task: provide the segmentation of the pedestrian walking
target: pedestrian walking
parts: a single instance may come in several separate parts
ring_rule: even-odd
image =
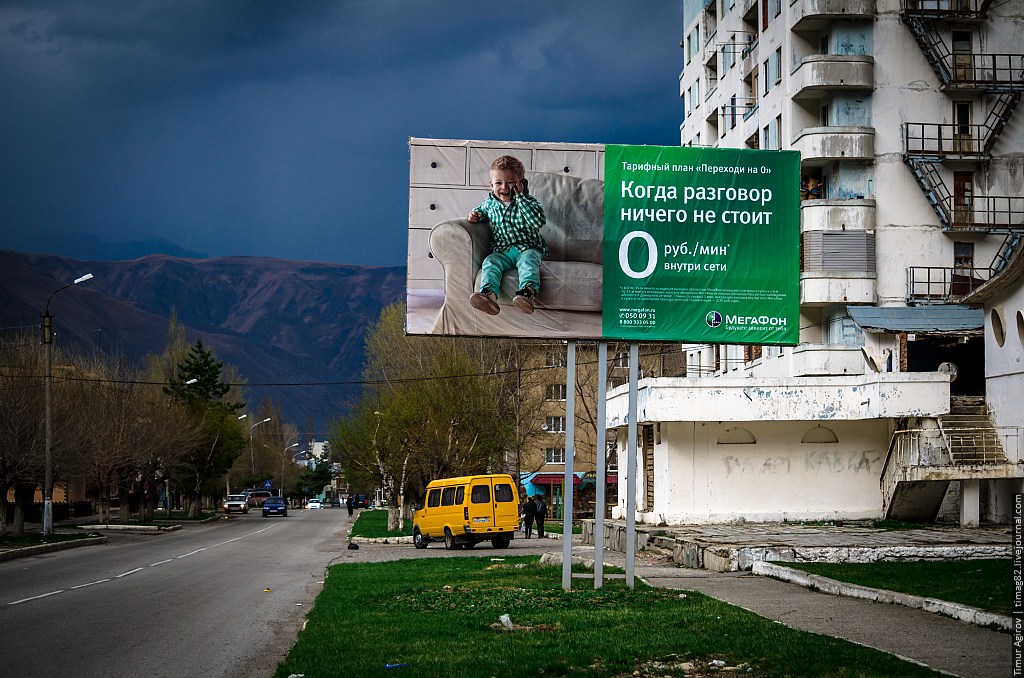
[[[538,538],[541,539],[545,538],[544,529],[544,521],[548,513],[547,507],[542,497],[538,496],[536,503],[536,511],[535,516],[537,527]]]
[[[537,506],[533,496],[528,496],[527,500],[523,508],[523,515],[525,538],[529,539],[532,536],[533,526],[536,516],[536,512]]]
[[[346,499],[346,506],[349,516],[352,516],[353,514],[354,503],[352,495],[348,495]]]

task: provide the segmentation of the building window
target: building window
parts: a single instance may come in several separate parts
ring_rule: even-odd
[[[565,358],[562,354],[554,352],[548,352],[546,355],[546,361],[545,363],[547,367],[565,367]]]
[[[545,449],[545,462],[548,464],[565,464],[565,447],[552,447]]]
[[[548,384],[546,387],[546,400],[557,401],[565,401],[567,392],[566,388],[566,384],[559,383],[557,384]]]
[[[774,68],[775,80],[776,84],[781,83],[781,70],[782,48],[778,47],[774,54]]]
[[[762,67],[764,76],[763,79],[764,87],[763,94],[767,94],[770,92],[773,81],[774,82],[771,76],[770,63],[770,59],[766,59],[763,63]]]
[[[547,416],[544,429],[549,432],[554,433],[561,432],[565,432],[566,420],[565,416]]]

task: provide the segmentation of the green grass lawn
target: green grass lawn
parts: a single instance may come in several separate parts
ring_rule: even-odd
[[[356,520],[349,535],[355,537],[378,538],[405,536],[411,536],[413,527],[411,519],[405,521],[404,529],[391,531],[387,530],[388,510],[384,509],[371,510],[365,509],[358,511]]]
[[[964,604],[995,613],[1009,616],[1012,612],[1013,588],[1012,562],[1008,559],[934,562],[930,561],[886,561],[867,564],[843,563],[778,563],[782,565],[844,582]]]
[[[561,568],[540,565],[534,557],[459,557],[404,560],[377,564],[342,564],[331,567],[324,586],[295,645],[276,671],[277,678],[298,674],[310,678],[345,675],[470,676],[512,676],[563,675],[602,676],[709,674],[721,667],[736,667],[739,676],[936,676],[931,670],[843,640],[798,631],[694,592],[650,588],[638,581],[635,590],[627,590],[621,580],[613,580],[597,591],[583,586],[568,593],[561,589]],[[515,628],[506,632],[498,618],[507,614]]]

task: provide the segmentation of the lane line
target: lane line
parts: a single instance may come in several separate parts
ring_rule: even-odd
[[[58,590],[47,593],[35,596],[14,601],[7,603],[9,605],[14,605],[39,599],[47,597],[58,594],[64,592],[64,590]]]
[[[94,585],[111,581],[112,580],[109,578],[99,580],[84,584],[77,585],[69,587],[69,591],[70,590],[78,589]]]
[[[200,552],[259,534],[278,526],[279,522],[257,530],[208,547],[204,547],[176,557],[167,559],[150,564],[149,568],[172,562],[177,559],[181,559]],[[103,579],[88,583],[71,586],[66,590],[78,589],[122,578],[141,571],[146,568],[138,567],[110,578]],[[65,588],[46,593],[5,603],[9,606],[15,605],[48,597],[65,592]]]
[[[179,559],[184,558],[197,553],[207,550],[208,547],[204,547],[193,551],[176,557],[176,559]]]

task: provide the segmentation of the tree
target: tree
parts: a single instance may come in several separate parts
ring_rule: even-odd
[[[246,403],[230,400],[233,393],[231,384],[222,380],[223,363],[197,339],[177,368],[177,374],[164,389],[196,424],[199,431],[198,441],[189,447],[178,460],[174,473],[189,500],[188,511],[190,517],[198,517],[204,492],[215,493],[214,479],[221,479],[238,456],[245,450],[247,439],[236,414]]]
[[[42,474],[42,461],[44,454],[44,366],[41,352],[38,348],[38,338],[19,333],[0,344],[0,536],[7,533],[8,493],[21,485],[35,483]],[[17,501],[21,495],[16,490],[14,536],[24,535],[24,503]]]
[[[367,332],[363,393],[350,414],[332,427],[331,448],[351,484],[380,488],[389,503],[389,529],[399,528],[403,517],[399,511],[409,490],[417,499],[428,482],[435,478],[508,469],[507,455],[519,437],[517,407],[505,380],[507,352],[494,350],[495,343],[480,340],[445,337],[411,337],[404,334],[404,306],[394,304],[384,309],[379,320]]]

